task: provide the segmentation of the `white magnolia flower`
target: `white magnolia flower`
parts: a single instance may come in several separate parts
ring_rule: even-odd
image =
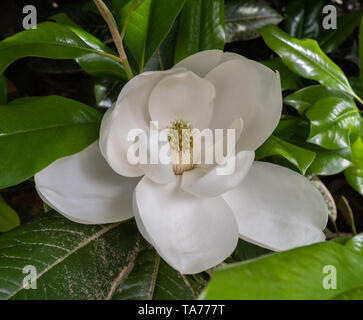
[[[73,221],[90,224],[112,223],[135,217],[140,232],[169,264],[182,273],[197,273],[217,265],[230,255],[235,248],[239,237],[264,247],[279,251],[324,240],[323,230],[327,222],[327,208],[319,191],[304,177],[289,169],[265,162],[254,162],[254,152],[271,134],[277,125],[281,114],[282,100],[279,75],[262,65],[233,53],[212,50],[198,53],[185,59],[168,71],[147,72],[135,77],[122,90],[116,104],[106,113],[102,122],[100,140],[79,153],[56,161],[35,176],[37,190],[46,203]],[[131,165],[127,159],[127,152],[131,143],[125,138],[131,129],[140,128],[148,132],[150,120],[158,120],[160,128],[164,128],[177,119],[183,119],[190,122],[195,128],[236,128],[239,136],[236,146],[236,169],[232,175],[216,175],[218,165],[194,166],[187,171],[175,165],[149,164]]]

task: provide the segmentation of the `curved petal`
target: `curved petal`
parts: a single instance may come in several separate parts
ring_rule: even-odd
[[[150,119],[148,108],[148,103],[151,92],[159,81],[166,76],[180,72],[185,70],[179,69],[174,69],[169,71],[164,71],[146,72],[135,77],[127,83],[122,90],[114,107],[107,111],[102,121],[100,136],[100,147],[102,154],[112,168],[118,173],[125,176],[134,177],[143,175],[143,171],[136,165],[130,164],[127,158],[127,152],[133,141],[127,141],[127,137],[131,130],[136,129],[140,129],[146,133],[149,133]]]
[[[43,200],[53,208],[71,220],[82,223],[93,224],[111,223],[128,219],[133,216],[131,195],[139,180],[136,178],[128,178],[120,176],[113,171],[108,165],[101,154],[97,142],[96,142],[81,152],[58,160],[37,174],[35,176],[36,189]]]
[[[244,128],[236,150],[254,150],[264,142],[271,134],[276,127],[280,118],[282,109],[282,96],[279,75],[261,64],[251,60],[245,59],[232,59],[219,65],[206,75],[205,79],[214,84],[216,91],[216,97],[214,101],[214,110],[213,117],[211,121],[211,128],[226,128],[233,119],[242,117]]]
[[[205,167],[199,167],[183,173],[181,186],[183,190],[200,197],[216,197],[234,188],[239,185],[249,171],[254,159],[254,151],[241,151],[235,156],[229,158],[229,162],[234,169],[232,173],[229,173],[228,164],[212,166],[209,170]]]
[[[156,184],[146,177],[142,179],[135,189],[135,203],[134,212],[137,224],[144,237],[155,247],[158,252],[169,264],[182,273],[197,273],[210,268],[221,262],[231,254],[237,244],[238,238],[237,224],[229,207],[221,197],[204,199],[196,197],[180,189],[180,177],[175,176],[175,182],[165,185]]]
[[[213,111],[213,100],[215,96],[215,89],[211,83],[199,77],[190,71],[187,71],[176,74],[170,75],[159,81],[150,95],[149,104],[149,110],[152,120],[158,121],[160,129],[163,129],[170,125],[171,121],[181,119],[189,121],[198,129],[203,129],[207,127],[212,117]]]
[[[268,248],[279,251],[305,245],[324,240],[324,235],[322,231],[326,227],[328,216],[328,210],[321,194],[311,183],[307,178],[289,169],[266,162],[254,162],[249,172],[240,185],[222,196],[231,207],[238,222],[240,237]]]

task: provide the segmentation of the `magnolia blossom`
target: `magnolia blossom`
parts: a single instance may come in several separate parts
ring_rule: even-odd
[[[323,230],[327,224],[328,211],[321,194],[306,178],[291,170],[271,163],[254,161],[254,152],[271,134],[277,125],[281,115],[282,101],[279,74],[258,63],[235,54],[214,50],[200,52],[187,58],[168,71],[144,72],[129,81],[122,90],[115,105],[107,111],[102,122],[99,141],[77,154],[57,160],[35,176],[36,187],[43,200],[63,215],[76,222],[88,224],[100,224],[117,222],[134,217],[142,235],[171,266],[183,273],[197,273],[217,265],[231,254],[240,238],[276,251],[284,250],[324,240]],[[222,164],[181,165],[173,161],[169,164],[129,164],[127,153],[132,143],[127,138],[128,132],[136,127],[148,132],[150,121],[158,121],[160,128],[166,128],[172,124],[189,123],[195,128],[227,129],[234,128],[236,132],[235,154],[226,155],[235,159],[235,169],[232,174],[224,175],[216,174]],[[179,151],[170,143],[166,142],[172,155]]]

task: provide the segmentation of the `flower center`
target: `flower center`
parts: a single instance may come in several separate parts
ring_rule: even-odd
[[[172,121],[170,126],[167,127],[168,133],[168,140],[170,145],[173,170],[176,175],[181,175],[183,172],[188,171],[194,168],[193,159],[193,128],[192,124],[188,121],[181,119],[177,119],[179,120]]]

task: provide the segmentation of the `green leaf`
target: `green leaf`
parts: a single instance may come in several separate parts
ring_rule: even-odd
[[[284,22],[285,26],[285,29],[291,36],[299,38],[316,38],[319,32],[322,13],[322,9],[324,5],[324,0],[291,0],[293,1],[288,1],[285,10],[285,18]]]
[[[338,28],[334,29],[328,30],[321,34],[318,39],[318,42],[322,50],[327,53],[331,53],[341,45],[355,29],[359,24],[361,16],[361,12],[351,12],[353,13],[346,14],[337,19],[337,24]]]
[[[305,149],[287,142],[277,137],[272,135],[266,140],[264,144],[257,149],[255,157],[257,161],[258,160],[274,155],[281,156],[287,160],[300,170],[303,175],[312,163],[315,157],[316,153],[312,151]]]
[[[99,55],[100,54],[91,53],[75,58],[76,62],[80,65],[81,68],[93,76],[112,76],[118,79],[127,79],[123,66],[119,63],[107,57]],[[103,42],[91,34],[81,28],[75,23],[64,13],[59,13],[49,18],[66,27],[76,34],[80,39],[90,47],[95,50],[99,52],[103,52],[112,55],[117,56],[117,53],[104,44]]]
[[[19,228],[0,237],[0,266],[2,273],[0,280],[0,299],[70,299],[74,300],[129,299],[193,299],[200,293],[195,283],[202,281],[202,277],[197,275],[193,278],[181,275],[169,267],[141,237],[133,219],[120,223],[104,225],[84,225],[72,222],[53,211],[36,220],[23,225]],[[27,273],[23,273],[23,268],[28,265],[36,267],[37,290],[23,289],[23,280]]]
[[[292,71],[302,77],[315,80],[334,89],[345,91],[352,95],[354,95],[353,89],[351,87],[348,80],[341,69],[324,54],[315,40],[307,39],[303,39],[301,40],[290,36],[274,25],[268,25],[259,30],[266,44],[281,57],[285,65]]]
[[[344,220],[351,229],[353,234],[357,234],[357,230],[355,225],[355,221],[353,212],[351,208],[348,200],[343,196],[341,196],[337,204],[337,206],[342,215]]]
[[[359,97],[363,97],[363,87],[361,86],[361,82],[359,78],[357,77],[348,77],[348,79],[350,83],[351,86],[355,92]]]
[[[139,67],[139,71],[142,72],[144,67],[156,51],[162,42],[169,33],[176,18],[184,4],[185,0],[176,0],[172,1],[166,0],[144,0],[142,4],[131,14],[124,40],[127,48],[128,48]],[[122,27],[128,14],[131,3],[123,7],[119,23]]]
[[[6,104],[7,102],[7,83],[6,79],[4,75],[0,75],[0,104]]]
[[[363,142],[361,138],[358,138],[354,143],[352,146],[353,163],[353,167],[350,167],[344,171],[345,176],[349,184],[358,192],[362,195],[363,195]]]
[[[211,49],[219,49],[223,50],[225,42],[224,21],[224,9],[223,0],[187,0],[181,12],[179,20],[177,37],[174,58],[174,62],[175,64],[187,57],[198,52],[199,51]]]
[[[283,17],[278,12],[267,5],[259,2],[251,1],[227,0],[225,3],[225,15],[226,37],[226,42],[230,42],[244,40],[249,40],[258,38],[260,35],[257,30],[262,27],[268,24],[277,24],[282,21]]]
[[[17,212],[8,205],[0,194],[0,232],[7,232],[15,228],[20,225],[20,220],[18,215]]]
[[[363,286],[363,280],[361,276],[363,272],[363,234],[355,236],[344,244],[333,242],[324,242],[279,253],[275,253],[270,255],[241,263],[230,265],[215,272],[208,286],[202,295],[202,299],[214,300],[227,299],[332,299],[338,295]],[[335,267],[337,283],[336,290],[326,290],[323,285],[329,283],[330,277],[334,276],[331,267]]]
[[[298,111],[301,115],[305,113],[307,109],[308,109],[319,100],[324,98],[331,97],[335,97],[345,99],[350,99],[350,96],[340,90],[336,90],[326,86],[318,85],[314,85],[312,86],[306,87],[284,98],[284,103],[293,107]]]
[[[101,47],[92,42],[88,42],[87,35],[81,29],[77,29],[78,35],[69,28],[63,25],[52,22],[45,22],[37,25],[37,29],[29,29],[16,34],[0,42],[0,75],[14,61],[23,57],[39,57],[57,59],[74,59],[91,54],[96,54],[108,58],[108,60],[119,59],[108,52],[103,52]],[[74,31],[77,28],[72,27]]]
[[[123,86],[124,86],[124,82],[117,80],[104,78],[96,82],[94,88],[94,92],[96,100],[96,105],[99,107],[107,108],[111,107],[113,103],[115,103],[120,93]]]
[[[272,251],[268,249],[261,247],[258,246],[244,240],[240,239],[239,238],[237,246],[235,250],[232,254],[232,256],[233,260],[238,261],[243,261],[255,258],[271,253]]]
[[[277,57],[266,61],[262,61],[261,63],[273,70],[278,71],[280,75],[281,85],[282,90],[293,90],[301,88],[303,85],[299,77],[288,69],[283,63],[281,59],[282,58]]]
[[[345,148],[351,145],[351,143],[357,139],[360,133],[360,118],[359,111],[354,102],[350,100],[333,97],[327,97],[329,98],[324,98],[315,103],[306,113],[307,118],[311,121],[311,127],[310,134],[307,141],[330,150]]]
[[[76,153],[82,150],[98,138],[100,122],[102,117],[100,113],[85,105],[76,101],[56,96],[38,97],[26,98],[13,101],[11,105],[0,105],[0,188],[6,187],[17,184],[31,177],[57,159],[66,156]]]

